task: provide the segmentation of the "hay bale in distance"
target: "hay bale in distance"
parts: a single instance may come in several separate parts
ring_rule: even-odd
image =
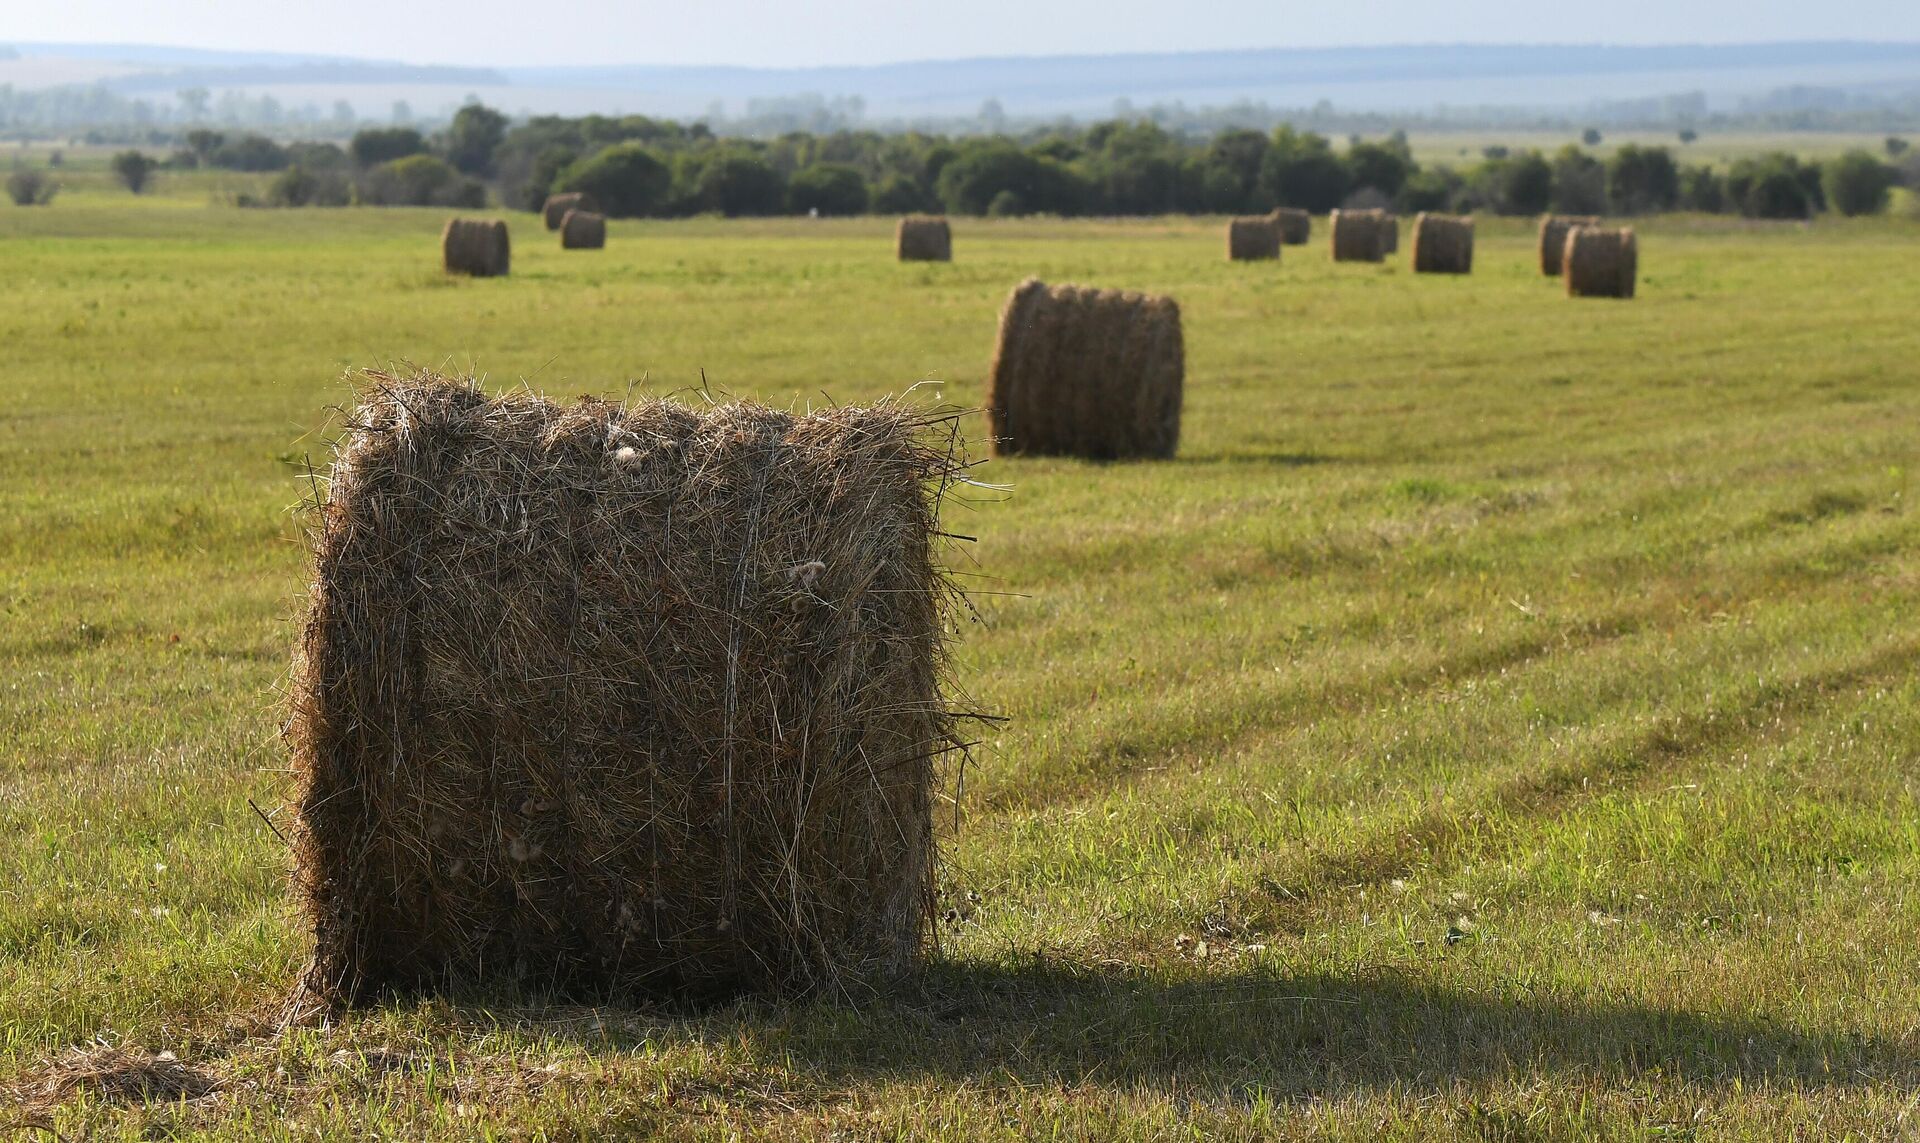
[[[897,257],[899,261],[929,261],[950,262],[952,257],[951,229],[945,217],[909,216],[899,220],[896,232]]]
[[[600,207],[595,197],[584,191],[549,195],[544,204],[542,212],[545,227],[549,231],[558,231],[563,224],[566,213],[571,210],[579,210],[596,213],[600,212]]]
[[[507,224],[501,220],[456,218],[448,221],[443,231],[443,266],[446,272],[479,277],[493,277],[508,275],[510,264],[510,247]]]
[[[1547,215],[1542,218],[1539,229],[1539,262],[1543,276],[1558,278],[1562,275],[1564,253],[1567,234],[1571,229],[1581,226],[1599,226],[1603,220],[1596,216],[1573,216]]]
[[[1270,216],[1232,218],[1227,225],[1227,257],[1231,261],[1277,260],[1281,256],[1281,233],[1279,223]]]
[[[1383,211],[1381,223],[1381,247],[1383,256],[1390,256],[1398,252],[1399,246],[1399,220],[1397,215]]]
[[[1381,262],[1386,254],[1385,244],[1386,212],[1377,209],[1361,210],[1335,210],[1331,213],[1330,222],[1332,259],[1337,262],[1354,261]]]
[[[1051,286],[1030,278],[1013,291],[1002,314],[985,404],[996,455],[1068,455],[1096,459],[1172,457],[1177,447],[1184,381],[1184,344],[1178,304],[1171,298],[1069,285]]]
[[[940,491],[962,471],[951,419],[892,402],[796,415],[743,402],[697,410],[670,402],[554,404],[525,392],[491,399],[476,386],[428,375],[376,375],[338,448],[313,533],[314,581],[296,663],[288,736],[299,786],[296,892],[316,940],[303,990],[335,1007],[394,992],[514,986],[582,993],[703,995],[844,988],[913,965],[926,945],[933,887],[932,782],[957,740],[942,685],[952,590],[935,551]]]
[[[1422,212],[1416,216],[1412,234],[1412,269],[1417,273],[1469,274],[1472,270],[1474,249],[1474,222],[1471,217],[1451,216]]]
[[[1280,228],[1283,245],[1305,245],[1309,243],[1311,234],[1311,214],[1304,209],[1281,207],[1275,209],[1270,216]]]
[[[1630,299],[1635,296],[1637,277],[1637,237],[1632,229],[1577,226],[1568,231],[1562,256],[1563,273],[1568,295],[1572,297],[1602,297]]]
[[[562,221],[560,230],[562,249],[603,249],[606,241],[606,219],[604,215],[586,210],[574,209],[568,211]]]

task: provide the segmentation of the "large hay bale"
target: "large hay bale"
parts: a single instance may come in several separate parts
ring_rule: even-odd
[[[1472,270],[1474,249],[1474,222],[1471,217],[1451,216],[1422,212],[1416,216],[1412,234],[1412,269],[1417,273],[1469,274]]]
[[[446,272],[481,277],[503,276],[509,273],[510,247],[507,224],[500,220],[455,218],[448,221],[442,233],[443,265]]]
[[[1546,215],[1541,220],[1539,231],[1539,261],[1542,274],[1548,277],[1561,277],[1563,268],[1563,257],[1568,232],[1575,227],[1600,225],[1602,220],[1596,216],[1574,216]]]
[[[1280,207],[1271,212],[1271,216],[1281,230],[1283,245],[1306,245],[1310,241],[1311,231],[1311,214],[1304,209]]]
[[[1630,299],[1635,296],[1637,277],[1637,237],[1631,228],[1580,227],[1573,227],[1567,234],[1562,257],[1564,278],[1568,295],[1574,297],[1602,297]]]
[[[386,992],[504,986],[616,995],[840,989],[914,964],[929,934],[934,852],[930,798],[938,764],[959,746],[941,684],[952,589],[935,558],[938,499],[963,466],[947,420],[892,403],[796,415],[742,402],[696,411],[670,402],[553,404],[525,392],[491,399],[473,385],[426,375],[376,376],[338,449],[314,533],[315,571],[287,730],[300,786],[296,887],[316,943],[303,986],[323,1004],[352,1004]]]
[[[1380,210],[1336,210],[1331,213],[1330,222],[1332,259],[1337,262],[1354,261],[1381,262],[1386,254],[1385,244],[1386,214]]]
[[[1399,220],[1397,215],[1383,211],[1381,218],[1381,248],[1383,257],[1395,254],[1399,248]]]
[[[543,206],[542,212],[545,227],[549,231],[559,230],[568,211],[577,210],[600,213],[600,206],[593,195],[581,191],[549,195]]]
[[[1271,216],[1232,218],[1227,225],[1227,256],[1230,261],[1275,260],[1280,257],[1281,235],[1279,224]]]
[[[901,261],[930,261],[949,262],[952,257],[951,231],[947,220],[942,217],[909,216],[900,219],[896,234],[897,259]]]
[[[606,217],[596,212],[574,209],[568,211],[564,217],[560,229],[563,249],[603,249],[606,241]]]
[[[1172,456],[1177,448],[1184,379],[1184,347],[1179,308],[1171,298],[1069,285],[1052,286],[1030,278],[1015,289],[1004,308],[987,392],[987,412],[996,455],[1069,455],[1097,459]]]

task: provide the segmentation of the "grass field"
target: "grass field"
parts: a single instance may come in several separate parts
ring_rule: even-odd
[[[1274,266],[1224,263],[1219,221],[962,223],[952,266],[894,264],[886,221],[617,223],[605,253],[565,254],[520,215],[511,279],[449,282],[436,269],[438,212],[271,212],[77,193],[45,209],[0,208],[0,1085],[33,1085],[75,1043],[170,1051],[213,1092],[145,1105],[85,1089],[10,1126],[77,1137],[706,1138],[1904,1138],[1920,1133],[1920,520],[1910,505],[1920,413],[1920,226],[1885,221],[1789,227],[1679,218],[1642,225],[1642,296],[1632,303],[1570,302],[1533,270],[1531,226],[1483,219],[1476,273],[1460,280],[1328,262],[1320,239]],[[784,403],[920,392],[960,406],[978,403],[1000,300],[1025,275],[1173,292],[1185,309],[1189,370],[1182,455],[1171,463],[990,462],[978,474],[1014,491],[955,516],[983,620],[965,631],[959,671],[975,700],[1011,718],[981,750],[948,851],[943,950],[922,977],[861,1005],[744,1003],[706,1012],[413,1002],[280,1032],[271,1020],[306,950],[285,896],[286,853],[264,821],[289,795],[276,728],[304,574],[295,511],[353,367],[408,360],[564,394],[714,388]]]

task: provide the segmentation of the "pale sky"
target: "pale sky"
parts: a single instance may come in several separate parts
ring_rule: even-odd
[[[1165,0],[973,0],[937,5],[901,0],[671,0],[576,0],[547,4],[516,0],[87,0],[7,0],[0,12],[0,42],[142,43],[189,47],[304,52],[442,64],[533,65],[648,63],[783,66],[875,63],[988,55],[1078,54],[1246,47],[1306,47],[1425,43],[1716,43],[1806,39],[1920,40],[1920,0],[1610,0],[1588,5],[1541,0],[1378,0],[1374,2],[1223,0],[1187,4]]]

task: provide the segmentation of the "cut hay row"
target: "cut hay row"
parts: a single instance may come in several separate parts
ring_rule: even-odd
[[[949,262],[952,257],[951,231],[947,219],[940,217],[908,216],[899,221],[896,232],[896,248],[898,261],[928,261]]]
[[[996,455],[1068,455],[1096,459],[1172,457],[1177,447],[1184,381],[1184,346],[1179,306],[1170,298],[1068,285],[1052,286],[1030,278],[1013,291],[1002,314],[985,404]]]
[[[607,223],[605,215],[577,208],[567,211],[560,226],[562,249],[600,249],[605,247]]]
[[[1280,207],[1274,210],[1270,216],[1280,228],[1283,245],[1305,245],[1309,243],[1311,235],[1311,214],[1304,209]]]
[[[1229,261],[1277,260],[1281,253],[1281,233],[1279,224],[1270,216],[1231,218],[1227,228],[1227,256]]]
[[[1599,297],[1629,299],[1635,296],[1637,277],[1637,237],[1631,228],[1580,227],[1573,227],[1567,234],[1563,255],[1563,276],[1569,297]]]
[[[1386,212],[1376,209],[1364,210],[1335,210],[1330,214],[1331,254],[1334,262],[1381,262],[1385,256],[1387,217]]]
[[[1412,262],[1415,273],[1469,274],[1472,270],[1474,247],[1474,223],[1472,218],[1423,212],[1416,216],[1412,236]]]
[[[1602,220],[1595,216],[1576,216],[1548,215],[1542,218],[1539,229],[1539,259],[1542,276],[1558,278],[1562,275],[1564,251],[1568,232],[1575,227],[1600,225]]]
[[[455,218],[448,221],[442,235],[443,266],[446,272],[479,277],[494,277],[508,274],[510,266],[510,246],[507,224],[500,220]]]
[[[542,211],[545,228],[549,231],[556,231],[560,229],[567,213],[573,209],[599,213],[600,207],[595,197],[582,191],[550,195],[545,201]]]
[[[671,402],[554,404],[526,393],[490,398],[473,385],[428,375],[374,375],[336,455],[314,533],[314,582],[297,660],[289,737],[298,778],[297,891],[316,944],[303,986],[320,1003],[343,1006],[393,991],[509,986],[627,994],[830,990],[912,966],[928,938],[935,852],[929,805],[938,766],[956,748],[954,713],[943,696],[945,634],[953,591],[934,554],[940,493],[963,469],[948,422],[893,402],[795,415],[744,402],[695,411]]]

